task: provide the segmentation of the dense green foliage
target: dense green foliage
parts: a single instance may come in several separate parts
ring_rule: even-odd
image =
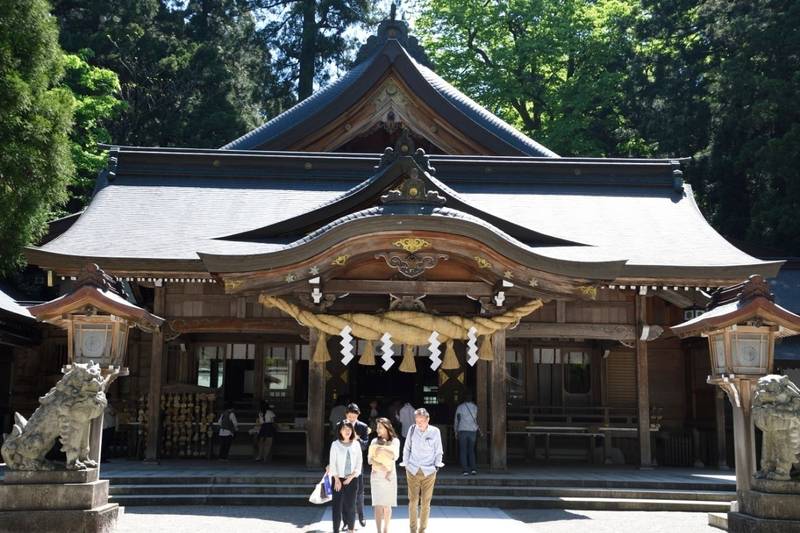
[[[800,79],[800,3],[790,0],[505,0],[491,3],[477,0],[425,0],[418,27],[441,75],[513,124],[561,155],[692,157],[687,174],[712,225],[729,238],[783,254],[800,255],[800,219],[795,215],[800,203]]]
[[[7,272],[20,264],[19,249],[41,236],[54,212],[67,198],[67,187],[73,172],[69,141],[74,101],[69,91],[58,86],[63,73],[63,56],[59,47],[57,21],[49,14],[49,6],[45,0],[0,0],[0,126],[0,254],[0,272]]]
[[[67,207],[67,212],[75,212],[87,203],[93,190],[97,174],[106,165],[106,155],[99,143],[109,143],[111,139],[107,126],[124,108],[124,103],[119,99],[120,87],[118,78],[114,72],[90,65],[81,55],[66,55],[65,60],[65,74],[63,83],[72,93],[75,99],[74,124],[70,136],[72,157],[75,169],[74,176],[70,184],[70,203]]]
[[[347,33],[350,29],[361,27],[368,31],[373,29],[364,25],[378,22],[372,19],[373,2],[366,0],[284,0],[268,4],[269,21],[263,32],[276,52],[276,65],[284,81],[284,87],[297,82],[298,101],[311,95],[314,89],[314,83],[323,84],[329,80],[332,67],[342,67],[347,65],[357,44],[355,37]]]
[[[222,145],[261,123],[273,92],[269,54],[257,31],[252,2],[245,0],[191,0],[181,3],[158,0],[85,1],[57,0],[53,9],[61,24],[63,49],[74,53],[88,48],[94,55],[92,63],[118,73],[125,107],[119,119],[108,126],[114,143],[150,146],[183,146],[214,147]]]
[[[595,2],[580,0],[514,0],[506,2],[485,2],[481,0],[431,0],[419,21],[427,49],[432,55],[440,75],[453,81],[468,94],[557,152],[603,156],[646,152],[645,143],[631,127],[624,111],[626,94],[621,89],[626,77],[625,69],[637,46],[631,29],[638,13],[636,0],[602,0]]]

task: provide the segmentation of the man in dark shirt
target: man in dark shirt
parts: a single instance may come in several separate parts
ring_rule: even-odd
[[[354,403],[347,404],[345,419],[353,425],[355,429],[357,438],[363,452],[367,450],[369,445],[369,434],[371,430],[367,424],[358,420],[360,413],[358,405]],[[361,527],[366,527],[366,522],[364,516],[364,480],[363,473],[357,477],[358,484],[357,489],[356,510]]]

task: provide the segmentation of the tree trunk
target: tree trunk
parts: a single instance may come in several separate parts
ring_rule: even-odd
[[[303,0],[303,17],[301,50],[299,62],[298,101],[302,101],[308,97],[313,93],[313,87],[316,52],[316,36],[317,32],[316,13],[316,0]]]

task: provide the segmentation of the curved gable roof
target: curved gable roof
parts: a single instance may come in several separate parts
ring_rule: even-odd
[[[344,76],[256,129],[225,145],[222,149],[253,150],[286,150],[312,132],[341,115],[342,111],[354,105],[390,70],[394,71],[418,96],[464,135],[490,150],[496,155],[511,155],[537,157],[559,157],[555,153],[522,133],[472,100],[436,74],[421,61],[416,60],[397,38],[387,38],[377,46],[372,42],[373,53],[362,60]]]

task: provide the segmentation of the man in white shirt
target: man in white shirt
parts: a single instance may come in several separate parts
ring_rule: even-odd
[[[426,409],[421,408],[414,411],[416,424],[409,429],[403,451],[403,466],[405,467],[408,487],[410,533],[425,533],[429,518],[431,501],[438,469],[444,466],[442,462],[443,450],[440,431],[436,427],[429,425],[430,416]],[[419,513],[419,525],[417,519]]]
[[[222,460],[228,460],[229,451],[234,438],[235,432],[238,427],[238,422],[232,407],[228,406],[223,412],[218,420],[219,428],[220,450],[219,458]]]
[[[478,411],[478,407],[472,400],[472,395],[467,393],[463,401],[457,408],[455,415],[454,426],[455,436],[459,444],[459,449],[460,461],[462,468],[462,475],[476,475],[476,458],[475,449],[477,437],[480,430],[477,421]]]
[[[401,425],[400,435],[403,439],[407,435],[410,429],[415,423],[415,414],[414,416],[415,409],[410,402],[406,402],[398,412],[396,418]]]

